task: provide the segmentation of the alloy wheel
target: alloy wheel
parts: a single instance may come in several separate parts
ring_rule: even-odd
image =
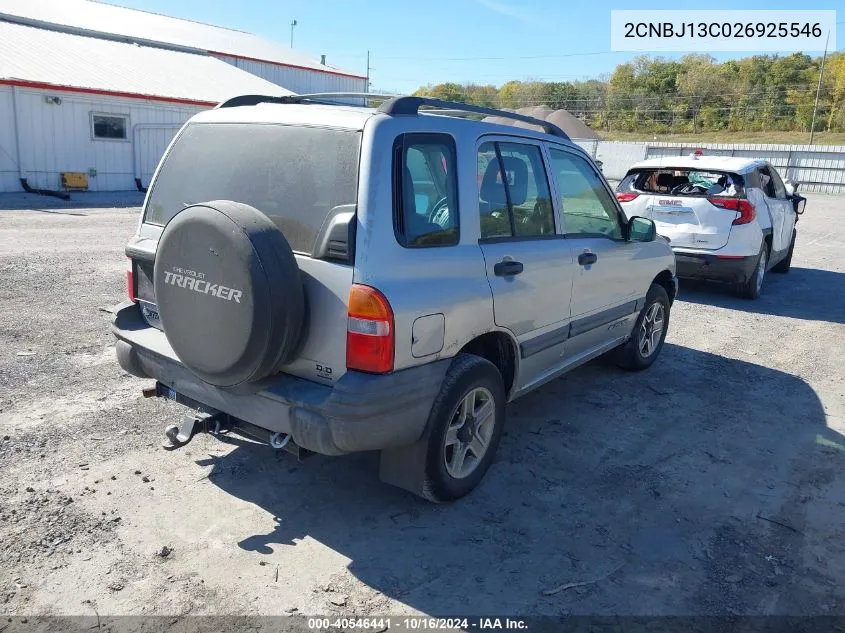
[[[456,479],[461,479],[470,475],[478,466],[486,454],[492,440],[496,419],[496,409],[493,397],[490,391],[483,387],[476,387],[466,394],[454,411],[447,429],[443,452],[443,456],[447,472]]]
[[[640,353],[643,358],[648,358],[653,354],[659,344],[664,327],[664,318],[665,314],[663,305],[658,302],[654,302],[647,310],[639,329],[638,346]]]

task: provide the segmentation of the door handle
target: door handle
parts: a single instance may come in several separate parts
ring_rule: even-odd
[[[494,273],[496,276],[505,277],[517,275],[523,272],[524,267],[522,263],[517,261],[507,260],[494,264]]]
[[[583,252],[578,257],[578,264],[584,266],[596,263],[598,258],[596,254],[589,252]]]

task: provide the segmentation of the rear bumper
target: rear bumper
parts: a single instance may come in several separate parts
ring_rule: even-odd
[[[691,253],[675,250],[676,268],[676,275],[681,278],[709,280],[730,283],[745,283],[754,272],[757,261],[757,256],[748,256],[724,258],[716,255]]]
[[[430,410],[450,363],[448,359],[384,375],[373,375],[350,371],[330,387],[282,373],[255,383],[229,388],[221,388],[203,382],[180,363],[163,333],[145,323],[136,304],[126,302],[116,307],[113,324],[118,362],[123,369],[132,375],[154,379],[190,399],[205,404],[211,411],[219,411],[267,430],[268,434],[277,432],[288,433],[297,445],[318,453],[336,455],[360,451],[396,448],[413,444],[422,436]]]

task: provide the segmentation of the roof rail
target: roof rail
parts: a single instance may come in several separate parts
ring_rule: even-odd
[[[417,115],[421,106],[453,111],[457,110],[462,112],[482,114],[490,116],[497,116],[512,119],[540,127],[547,133],[570,141],[569,136],[558,126],[548,121],[512,112],[457,102],[447,101],[428,97],[406,96],[399,96],[382,103],[378,110],[379,112],[390,115]]]
[[[328,92],[324,93],[294,94],[281,96],[259,95],[242,95],[231,98],[218,104],[215,108],[224,108],[256,105],[260,103],[270,103],[287,104],[312,102],[317,103],[331,103],[331,99],[352,98],[375,99],[392,99],[398,96],[394,94],[388,94],[353,92]]]

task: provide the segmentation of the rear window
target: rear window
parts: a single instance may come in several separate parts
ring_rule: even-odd
[[[617,191],[635,191],[647,193],[698,196],[742,196],[743,179],[737,174],[719,171],[667,168],[638,170],[627,175],[617,188]]]
[[[250,205],[267,215],[282,231],[294,251],[311,255],[317,235],[333,208],[356,203],[358,164],[361,139],[359,132],[338,129],[268,124],[191,124],[180,136],[165,159],[151,191],[145,214],[145,222],[163,226],[185,206],[210,200],[227,199]]]

